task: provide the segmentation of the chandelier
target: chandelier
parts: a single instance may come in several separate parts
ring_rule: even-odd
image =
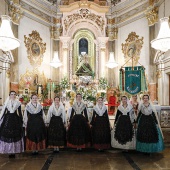
[[[110,52],[110,55],[109,60],[106,64],[107,67],[109,68],[113,68],[118,66],[118,62],[117,64],[114,58],[114,52]]]
[[[164,3],[164,18],[161,18],[160,21],[160,28],[157,38],[151,41],[151,47],[157,50],[159,50],[163,52],[165,52],[169,50],[170,48],[170,33],[169,22],[168,24],[169,18],[167,17],[165,17],[165,0]]]
[[[2,49],[4,51],[9,51],[14,49],[20,46],[20,43],[19,39],[15,38],[13,33],[11,27],[10,23],[11,19],[10,17],[6,15],[3,15],[1,16],[2,22],[0,29],[0,49]]]
[[[52,61],[50,63],[51,66],[57,68],[61,66],[62,64],[58,57],[58,51],[55,51],[54,53],[54,57]]]

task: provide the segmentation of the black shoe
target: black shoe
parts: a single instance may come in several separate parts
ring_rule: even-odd
[[[15,154],[11,154],[10,153],[9,158],[15,158]]]
[[[38,155],[39,153],[35,151],[31,153],[33,154],[31,155]]]

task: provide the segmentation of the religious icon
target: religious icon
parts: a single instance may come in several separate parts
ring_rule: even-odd
[[[32,45],[31,49],[32,51],[33,56],[39,56],[40,54],[40,50],[39,43],[38,45],[35,41]]]

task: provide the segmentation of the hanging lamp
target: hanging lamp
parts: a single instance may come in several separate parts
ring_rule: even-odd
[[[167,17],[165,17],[165,0],[164,3],[164,18],[161,18],[160,21],[160,28],[157,38],[151,41],[151,47],[157,50],[164,52],[168,51],[170,48],[170,33],[169,22],[168,24],[169,18]]]
[[[54,53],[54,57],[52,61],[50,63],[51,66],[57,68],[61,66],[62,64],[60,60],[59,61],[58,52],[59,51],[55,51]]]
[[[106,64],[107,67],[109,68],[113,68],[118,66],[118,62],[117,64],[114,58],[114,52],[110,52],[109,59],[109,60]]]
[[[2,21],[0,29],[0,49],[2,49],[4,51],[9,51],[14,49],[20,46],[20,42],[19,39],[15,38],[11,28],[10,21],[11,23],[11,19],[10,17],[6,15],[2,15],[1,17]]]

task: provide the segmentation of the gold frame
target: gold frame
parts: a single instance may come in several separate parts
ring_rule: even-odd
[[[25,34],[24,37],[24,42],[27,49],[28,58],[30,62],[30,64],[34,67],[39,67],[41,64],[43,60],[43,54],[45,53],[46,49],[46,43],[43,43],[39,33],[35,30],[36,31],[32,31],[31,35],[30,33],[28,38]]]
[[[137,65],[138,61],[140,57],[141,50],[143,45],[143,39],[144,39],[143,37],[139,38],[139,37],[135,32],[131,32],[128,36],[129,37],[125,40],[126,42],[124,45],[122,42],[122,51],[125,57],[126,66],[130,66],[133,65],[133,66]]]
[[[32,71],[27,69],[25,73],[26,74],[20,75],[19,88],[21,90],[25,90],[23,89],[27,88],[32,91],[35,91],[37,89],[37,85],[40,84],[44,86],[47,84],[47,80],[44,74],[44,72],[40,73],[38,69],[36,68],[37,69],[33,69]],[[28,86],[29,84],[29,88]]]

